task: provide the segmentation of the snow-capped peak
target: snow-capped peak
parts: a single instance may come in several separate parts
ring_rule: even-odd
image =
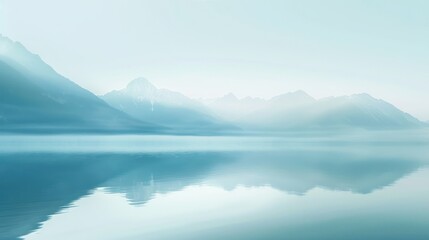
[[[146,79],[144,78],[138,78],[133,80],[127,85],[127,86],[125,90],[126,93],[131,96],[137,99],[142,100],[148,100],[152,102],[156,100],[158,89]]]
[[[140,90],[153,89],[157,89],[150,81],[145,78],[141,77],[139,78],[137,78],[128,83],[127,88],[129,90]]]

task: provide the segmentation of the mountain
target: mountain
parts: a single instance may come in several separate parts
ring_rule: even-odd
[[[286,93],[272,98],[268,100],[260,100],[254,105],[249,104],[242,99],[237,99],[233,100],[230,96],[229,101],[233,102],[230,109],[242,107],[241,112],[235,110],[234,123],[245,129],[252,130],[269,130],[273,131],[286,130],[311,130],[349,128],[376,129],[396,129],[422,127],[427,125],[410,115],[398,109],[394,106],[382,100],[373,97],[367,94],[357,94],[349,96],[332,97],[316,100],[303,91],[295,91],[297,92]],[[207,104],[207,106],[220,115],[225,115],[226,109],[219,110],[220,103],[225,103],[225,97]]]
[[[52,131],[59,132],[93,132],[116,131],[139,131],[144,132],[162,129],[155,125],[141,122],[111,107],[92,93],[86,90],[59,74],[42,60],[39,56],[33,54],[20,44],[0,35],[0,131],[25,132],[48,132]]]
[[[235,121],[241,117],[257,110],[261,109],[265,104],[265,100],[258,98],[247,97],[242,99],[238,99],[234,94],[230,93],[222,97],[217,99],[200,99],[214,114],[220,118],[230,121]]]
[[[145,79],[140,78],[130,82],[126,88],[108,93],[100,98],[59,74],[38,56],[30,52],[20,44],[0,35],[0,131],[19,132],[143,132],[156,132],[169,129],[167,133],[206,133],[236,130],[238,126],[244,129],[266,131],[352,128],[375,129],[396,129],[422,127],[429,124],[420,121],[390,104],[367,94],[357,94],[349,96],[333,97],[316,100],[303,91],[286,93],[267,100],[248,97],[240,99],[231,93],[221,98],[200,102],[189,98],[177,92],[157,88]]]
[[[143,121],[156,123],[176,130],[185,131],[211,131],[232,130],[237,128],[210,115],[205,106],[199,102],[191,99],[177,92],[164,89],[159,89],[152,84],[147,80],[143,78],[137,78],[129,83],[126,88],[110,92],[100,97],[115,108],[126,113],[135,118]]]

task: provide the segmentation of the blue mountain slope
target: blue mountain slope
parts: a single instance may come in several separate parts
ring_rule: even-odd
[[[69,132],[77,131],[82,132],[129,131],[139,131],[143,132],[160,130],[160,126],[141,122],[111,107],[93,94],[55,72],[52,68],[35,55],[26,50],[22,45],[0,36],[0,131],[23,132],[48,132],[52,131]]]

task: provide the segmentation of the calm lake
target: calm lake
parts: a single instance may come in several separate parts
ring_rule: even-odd
[[[138,136],[36,136],[4,135],[0,137],[0,239],[80,240],[177,239],[387,239],[429,239],[429,135],[425,133],[396,132],[338,136],[316,135],[307,136],[241,137]]]

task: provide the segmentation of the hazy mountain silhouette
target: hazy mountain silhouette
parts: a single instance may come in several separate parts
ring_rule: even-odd
[[[155,125],[141,122],[111,107],[92,93],[82,88],[73,82],[60,75],[36,55],[32,54],[19,43],[13,41],[0,35],[0,130],[7,131],[129,131],[152,131],[160,128]]]
[[[204,131],[236,129],[235,127],[210,115],[205,106],[199,102],[191,99],[179,93],[164,89],[158,89],[146,79],[142,78],[138,78],[130,82],[125,89],[110,92],[100,97],[112,106],[134,117],[143,121],[156,123],[181,131],[197,131],[204,130]]]
[[[242,99],[238,99],[233,93],[229,93],[224,96],[220,98],[216,99],[201,99],[202,102],[217,116],[223,119],[230,121],[235,121],[243,116],[253,112],[262,108],[266,104],[265,100],[258,98],[247,97]]]
[[[177,92],[157,88],[145,79],[140,78],[130,82],[125,89],[110,92],[100,98],[59,74],[37,56],[31,53],[20,44],[0,35],[0,131],[21,132],[67,132],[161,132],[175,134],[189,133],[194,134],[208,134],[225,132],[239,129],[235,126],[245,129],[262,131],[330,129],[347,128],[380,129],[400,129],[427,126],[427,122],[422,122],[382,100],[374,98],[367,94],[357,94],[349,96],[333,97],[317,100],[302,91],[286,93],[267,100],[250,97],[239,99],[232,94],[228,94],[221,98],[200,102],[189,98]]]
[[[426,126],[428,125],[420,121],[409,114],[382,100],[373,97],[365,93],[348,96],[332,97],[316,100],[303,91],[297,91],[280,95],[264,101],[260,99],[252,104],[248,99],[240,99],[229,97],[224,97],[210,103],[206,103],[208,107],[219,115],[232,120],[239,126],[245,129],[260,130],[301,130],[324,129],[352,128],[373,129],[395,129],[412,128]],[[227,102],[232,102],[228,106]]]

